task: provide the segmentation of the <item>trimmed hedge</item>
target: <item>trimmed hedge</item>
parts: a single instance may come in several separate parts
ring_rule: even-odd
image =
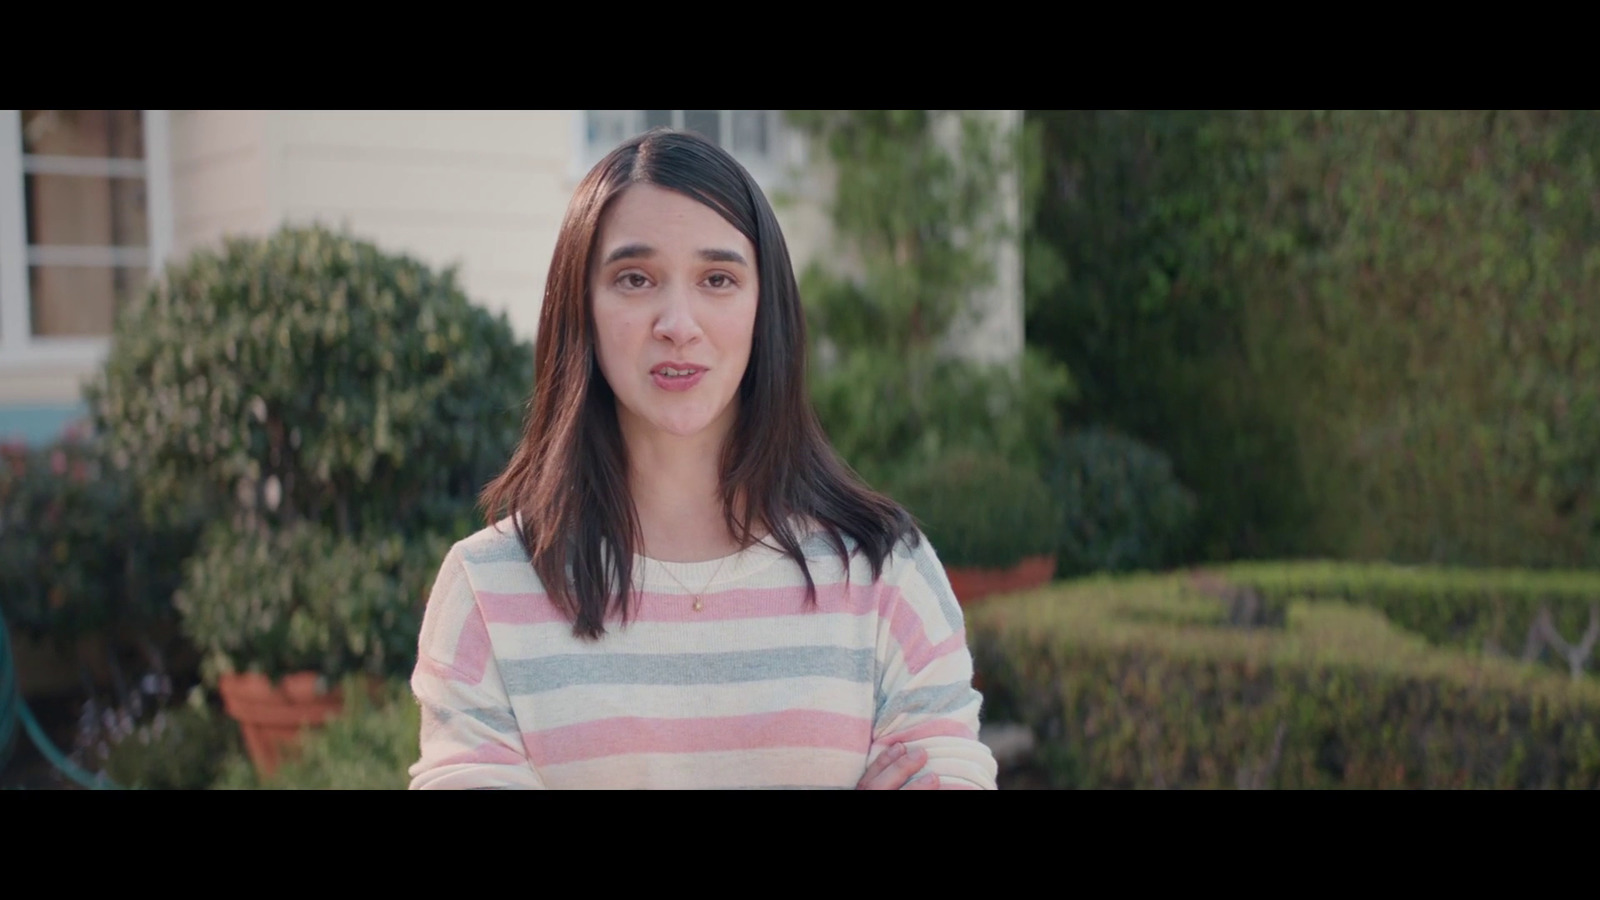
[[[1288,602],[1283,627],[1230,627],[1230,604],[1220,599],[1185,594],[1181,575],[1096,578],[1007,598],[973,610],[968,621],[977,668],[987,699],[986,719],[1026,721],[1034,730],[1053,786],[1085,788],[1598,788],[1600,781],[1600,687],[1504,660],[1431,647],[1424,638],[1393,628],[1377,610],[1335,602]]]
[[[1300,562],[1292,563],[1240,563],[1218,569],[1217,574],[1235,589],[1252,589],[1266,608],[1278,610],[1295,598],[1338,600],[1379,610],[1391,623],[1420,635],[1436,645],[1547,662],[1573,674],[1600,669],[1593,652],[1575,663],[1558,652],[1535,631],[1543,611],[1549,610],[1549,624],[1567,645],[1577,646],[1600,615],[1600,571],[1534,571],[1510,569],[1471,569],[1334,562]]]

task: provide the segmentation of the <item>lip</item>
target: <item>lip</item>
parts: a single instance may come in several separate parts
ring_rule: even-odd
[[[673,361],[661,363],[651,368],[650,374],[655,386],[663,390],[679,392],[688,390],[697,385],[707,372],[705,367],[690,363]],[[693,369],[695,373],[689,376],[668,377],[660,373],[663,368],[670,368],[678,370]]]

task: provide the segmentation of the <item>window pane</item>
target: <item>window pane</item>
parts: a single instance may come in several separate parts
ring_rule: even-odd
[[[737,154],[749,154],[759,156],[768,155],[768,110],[731,110],[732,151]]]
[[[23,150],[24,154],[140,159],[144,158],[141,110],[22,110]]]
[[[619,144],[628,137],[631,111],[623,110],[586,110],[587,139],[591,146],[608,150]]]
[[[43,174],[29,174],[25,178],[28,243],[36,245],[148,246],[148,221],[145,180],[141,178],[114,178]]]
[[[646,130],[658,127],[672,127],[672,110],[644,110],[644,126]]]
[[[116,309],[146,287],[147,269],[140,268],[33,266],[30,270],[31,314],[33,335],[43,337],[85,336],[96,337],[110,335]]]
[[[715,142],[720,142],[720,110],[684,110],[685,129],[697,132]]]

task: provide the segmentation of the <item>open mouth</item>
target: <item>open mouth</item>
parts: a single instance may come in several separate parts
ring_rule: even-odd
[[[686,364],[661,364],[651,370],[652,381],[660,389],[671,391],[686,391],[698,384],[706,370],[698,366]]]

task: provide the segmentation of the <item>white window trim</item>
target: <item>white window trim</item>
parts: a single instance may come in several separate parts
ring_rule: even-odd
[[[792,169],[806,164],[805,143],[784,121],[780,110],[779,114],[769,118],[768,153],[760,158],[738,154],[734,155],[771,199],[774,192],[792,187]],[[574,187],[613,147],[590,146],[587,135],[587,110],[571,110],[572,144],[573,150],[568,171],[568,188]],[[731,133],[731,110],[720,110],[721,141],[726,148]],[[636,118],[631,131],[635,134],[643,130],[643,110],[632,110]],[[674,126],[682,128],[682,111],[675,111]]]
[[[151,279],[162,277],[173,242],[170,118],[169,110],[143,110],[144,160],[92,159],[45,156],[22,159],[21,110],[0,110],[0,371],[17,368],[86,370],[102,363],[109,349],[110,338],[36,337],[31,334],[31,314],[28,266],[32,264],[99,265],[146,265]],[[28,247],[23,176],[32,173],[98,176],[144,174],[148,223],[148,249],[105,247]]]

